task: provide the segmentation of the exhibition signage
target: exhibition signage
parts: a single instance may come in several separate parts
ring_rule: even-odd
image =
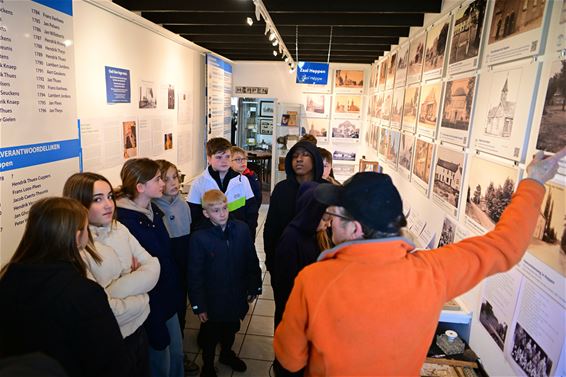
[[[107,103],[131,103],[130,70],[113,67],[105,66],[106,93],[107,99]]]
[[[299,62],[297,65],[296,83],[304,84],[327,85],[328,80],[329,64],[327,63],[303,62]]]
[[[207,139],[215,137],[223,137],[230,140],[231,126],[231,116],[232,72],[232,66],[227,62],[211,54],[206,54],[206,79],[207,131]]]
[[[2,68],[0,75],[0,265],[5,265],[12,255],[23,233],[29,210],[33,203],[44,197],[61,195],[62,186],[69,175],[79,170],[80,143],[78,137],[75,88],[74,48],[72,0],[0,1],[0,61]]]

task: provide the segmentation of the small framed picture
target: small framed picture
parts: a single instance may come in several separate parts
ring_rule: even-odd
[[[264,102],[260,102],[260,116],[263,117],[272,117],[274,114],[274,102],[270,101],[262,101]]]
[[[370,161],[362,159],[359,163],[359,171],[362,172],[380,172],[379,165],[378,161]]]
[[[272,135],[273,129],[273,120],[271,119],[260,119],[260,134],[267,135]]]

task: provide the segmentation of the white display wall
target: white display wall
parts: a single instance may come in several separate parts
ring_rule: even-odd
[[[435,17],[429,16],[423,29],[415,30],[386,56],[372,65],[365,133],[365,154],[379,163],[401,191],[410,229],[419,248],[429,248],[484,233],[492,228],[520,179],[525,176],[525,167],[537,149],[552,155],[566,144],[566,113],[562,109],[566,94],[565,82],[564,37],[566,26],[566,5],[564,1],[479,1],[454,2]],[[566,164],[563,160],[557,178],[549,182],[533,239],[522,262],[510,271],[487,279],[459,300],[473,313],[470,345],[479,356],[488,374],[496,376],[529,376],[539,369],[538,375],[565,375],[566,349],[564,342],[566,327],[566,251],[564,247],[564,227]],[[396,53],[398,62],[408,49],[407,68],[397,66],[384,68]],[[485,6],[483,29],[478,28],[479,6]],[[396,70],[401,72],[399,85],[390,83],[390,75],[396,76]],[[395,108],[396,97],[404,95],[401,108]],[[400,126],[390,115],[400,113]]]
[[[126,159],[132,157],[148,157],[154,159],[166,159],[176,164],[190,178],[198,174],[204,167],[204,149],[205,131],[204,100],[205,50],[146,20],[109,2],[81,2],[74,2],[75,14],[74,18],[77,89],[77,111],[81,126],[81,143],[83,147],[83,169],[98,172],[108,177],[114,185],[119,184],[119,170]],[[106,66],[129,70],[130,77],[131,103],[107,103],[106,92],[105,70]],[[132,127],[138,144],[127,153],[124,147],[125,130]],[[140,96],[150,91],[154,96],[142,106]]]

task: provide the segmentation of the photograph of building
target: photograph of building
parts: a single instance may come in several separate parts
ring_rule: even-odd
[[[335,106],[334,113],[359,113],[361,109],[361,96],[357,95],[335,95]]]
[[[455,151],[444,147],[438,147],[436,163],[434,174],[433,192],[443,201],[448,203],[452,208],[458,208],[462,181],[464,162],[465,157],[464,153]]]
[[[383,156],[387,156],[387,150],[388,144],[387,146],[389,136],[388,135],[390,131],[386,128],[382,127],[380,127],[379,136],[379,140],[378,153]]]
[[[333,126],[332,131],[332,138],[355,139],[359,139],[360,135],[360,127],[355,120],[341,120],[335,123],[339,123],[337,125]]]
[[[382,106],[381,119],[384,120],[390,120],[392,97],[393,92],[392,91],[388,91],[384,93],[384,100]]]
[[[476,0],[461,9],[456,13],[452,33],[452,39],[450,51],[450,58],[449,63],[452,64],[478,56],[479,52],[483,27],[487,4],[487,0]]]
[[[540,27],[542,22],[546,4],[546,0],[495,0],[489,35],[489,44],[535,29]]]
[[[438,118],[438,114],[440,107],[440,98],[442,86],[441,82],[436,83],[423,86],[421,90],[418,121],[419,127],[431,128],[434,129]]]
[[[306,112],[309,112],[319,114],[325,114],[325,96],[320,94],[307,94],[306,97],[306,104],[305,108]]]
[[[402,128],[410,130],[414,132],[416,125],[417,118],[418,104],[420,93],[420,86],[413,86],[411,87],[407,87],[404,98],[403,113],[402,124]]]
[[[389,55],[388,62],[388,69],[386,81],[386,88],[392,88],[394,83],[396,70],[397,68],[397,50]]]
[[[338,88],[359,88],[359,89],[363,88],[364,82],[364,70],[336,70],[335,77],[335,87]]]
[[[398,62],[395,79],[395,86],[397,87],[404,86],[406,82],[406,78],[407,74],[409,59],[409,43],[405,43],[400,49],[398,55]]]
[[[328,136],[329,120],[322,118],[306,118],[306,127],[307,133],[314,136],[318,138],[320,137],[325,138]]]
[[[402,133],[400,139],[399,156],[398,163],[400,167],[402,167],[410,172],[411,170],[411,165],[412,161],[415,142],[415,136],[409,133]]]
[[[447,43],[449,35],[450,19],[446,17],[443,21],[436,24],[428,31],[426,39],[425,57],[424,62],[423,73],[439,69],[442,69],[444,62]]]
[[[472,108],[476,77],[470,77],[462,79],[450,81],[446,82],[443,111],[443,115],[441,123],[441,127],[463,130],[468,130],[469,126]]]
[[[516,70],[502,71],[495,74],[492,77],[490,94],[492,95],[484,129],[485,134],[500,137],[507,138],[511,136],[515,114],[516,104],[521,76],[521,69],[514,69]]]
[[[566,60],[557,60],[552,63],[548,84],[544,101],[544,105],[536,147],[538,149],[554,153],[558,151],[562,146],[566,145]]]
[[[389,137],[387,148],[387,160],[396,165],[399,152],[399,150],[400,132],[391,130],[389,133],[388,137]]]
[[[416,149],[414,161],[413,172],[419,178],[426,183],[428,183],[430,178],[430,173],[432,166],[432,160],[433,156],[434,144],[425,141],[417,138],[416,145]]]
[[[409,55],[408,67],[407,78],[408,84],[420,80],[420,75],[422,71],[424,52],[425,34],[423,33],[418,37],[412,40],[410,44]]]
[[[454,242],[456,230],[456,223],[451,220],[447,217],[445,217],[443,223],[442,232],[441,230],[441,235],[440,235],[437,247],[441,247],[450,244]]]
[[[398,127],[400,126],[403,113],[404,92],[404,88],[399,88],[393,91],[393,95],[390,118],[392,127]]]

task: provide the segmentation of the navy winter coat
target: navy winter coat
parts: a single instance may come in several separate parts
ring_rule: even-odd
[[[238,220],[229,220],[224,231],[218,226],[214,226],[208,220],[209,226],[196,231],[191,236],[189,251],[188,274],[188,293],[190,303],[195,314],[207,312],[209,319],[215,321],[237,321],[244,318],[248,310],[247,295],[261,295],[262,280],[258,257],[246,224]]]
[[[299,186],[295,173],[292,168],[292,156],[295,150],[299,147],[306,149],[311,155],[313,160],[314,181],[320,183],[327,182],[322,179],[323,167],[323,160],[316,146],[310,142],[300,141],[293,146],[287,153],[285,161],[285,170],[287,175],[286,179],[276,184],[272,193],[263,233],[264,241],[264,248],[266,255],[266,267],[271,273],[273,269],[272,263],[278,241],[285,228],[293,218],[296,212],[296,198]]]
[[[304,267],[315,262],[322,250],[319,249],[316,237],[316,230],[324,213],[326,206],[318,202],[314,197],[314,190],[319,184],[314,182],[306,182],[300,186],[296,205],[297,213],[293,219],[285,229],[276,247],[272,276],[272,283],[276,308],[275,313],[275,326],[281,321],[285,305],[293,287],[295,278]]]
[[[150,313],[144,325],[147,332],[149,342],[152,348],[162,350],[170,344],[170,337],[165,322],[169,319],[182,307],[185,299],[179,277],[179,272],[174,259],[170,238],[162,219],[165,214],[152,202],[151,207],[154,214],[152,221],[143,213],[130,209],[118,207],[117,212],[118,221],[125,225],[132,234],[151,255],[158,258],[161,268],[159,279],[155,287],[149,292],[150,302]]]

